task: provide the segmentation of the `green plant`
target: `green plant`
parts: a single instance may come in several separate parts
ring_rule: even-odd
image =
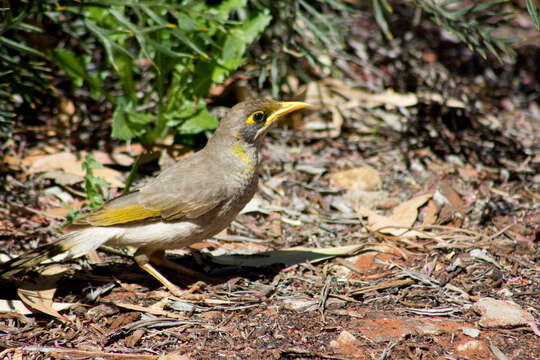
[[[0,63],[5,71],[0,70],[0,95],[6,105],[0,111],[0,122],[9,124],[7,118],[14,115],[14,109],[22,103],[35,107],[40,102],[38,94],[55,97],[54,88],[51,84],[52,63],[66,72],[76,86],[88,90],[96,101],[105,101],[113,104],[112,136],[124,140],[135,139],[148,146],[163,137],[172,126],[182,135],[190,135],[213,129],[217,126],[217,120],[209,114],[204,101],[213,83],[221,83],[246,60],[246,48],[262,33],[272,18],[267,9],[251,9],[246,0],[227,0],[215,5],[208,5],[203,1],[118,1],[98,0],[91,2],[65,2],[59,6],[55,0],[23,0],[0,10],[2,14],[0,32]]]
[[[57,92],[53,85],[60,77],[54,72],[55,66],[63,69],[77,87],[87,90],[97,103],[112,104],[112,135],[118,139],[139,141],[149,146],[174,127],[178,140],[193,144],[193,134],[211,131],[218,121],[209,114],[204,101],[212,84],[221,83],[245,62],[252,64],[245,72],[256,79],[259,88],[270,88],[274,97],[280,97],[292,89],[288,75],[293,67],[297,78],[305,82],[328,75],[340,68],[345,69],[355,59],[348,55],[346,49],[351,21],[359,10],[339,0],[225,0],[217,3],[195,0],[140,0],[135,2],[126,0],[63,1],[53,0],[4,0],[0,13],[0,135],[9,138],[11,125],[20,119],[31,122],[37,117],[29,111],[56,98]],[[500,8],[507,6],[501,1],[476,2],[471,5],[463,0],[414,0],[404,4],[414,4],[443,28],[453,33],[485,57],[489,51],[500,58],[500,52],[511,54],[510,43],[517,39],[496,38],[492,31],[511,17]],[[385,17],[392,9],[389,0],[373,0],[374,17],[389,39],[392,33]],[[540,22],[535,0],[525,0],[528,11],[536,27],[540,29]]]
[[[508,4],[507,0],[486,1],[469,3],[462,0],[445,0],[441,1],[427,0],[414,0],[413,2],[437,24],[444,30],[456,36],[473,50],[477,52],[486,59],[488,50],[502,63],[501,52],[513,58],[514,53],[510,44],[522,40],[518,38],[495,36],[494,32],[499,26],[508,22],[513,16],[513,12],[509,12],[501,6]],[[379,26],[387,38],[392,39],[392,34],[384,13],[394,11],[387,0],[373,0],[374,16]],[[536,28],[540,30],[540,21],[538,17],[538,11],[535,4],[535,0],[526,0],[527,9]]]
[[[263,34],[254,49],[254,55],[252,59],[256,65],[255,69],[258,88],[270,87],[273,97],[279,98],[285,93],[291,93],[291,85],[288,81],[291,73],[305,83],[333,73],[338,69],[332,61],[338,58],[347,58],[345,49],[347,36],[350,32],[351,20],[357,10],[341,1],[331,0],[318,0],[314,1],[298,0],[280,1],[258,0],[253,2],[253,6],[260,9],[269,8],[274,19],[267,31]]]
[[[91,208],[95,208],[104,203],[105,199],[103,189],[104,188],[110,187],[110,184],[105,180],[101,178],[94,175],[93,172],[94,169],[102,169],[103,165],[96,160],[92,154],[87,154],[84,161],[82,163],[82,167],[86,172],[84,180],[86,194],[87,198],[90,203]]]
[[[163,137],[172,126],[181,134],[194,134],[213,129],[217,126],[217,120],[208,113],[203,99],[207,97],[212,83],[221,83],[244,62],[247,48],[267,26],[271,18],[267,10],[246,11],[247,0],[229,0],[221,2],[218,6],[210,6],[200,1],[157,1],[123,2],[119,6],[107,1],[71,6],[60,9],[74,19],[78,19],[73,26],[86,31],[98,41],[105,53],[104,57],[95,59],[89,54],[82,56],[71,50],[59,48],[52,51],[53,60],[61,68],[80,86],[87,85],[95,96],[103,96],[115,106],[112,121],[112,136],[124,140],[137,139],[145,144],[151,144]],[[119,82],[121,89],[120,95],[112,95],[112,91],[105,84]]]
[[[54,89],[50,82],[51,68],[47,60],[47,54],[43,51],[48,43],[48,39],[39,26],[39,16],[32,21],[28,20],[36,13],[39,2],[21,1],[8,2],[4,1],[0,10],[0,140],[10,137],[12,124],[15,120],[15,109],[23,104],[29,109],[35,108],[47,98]]]

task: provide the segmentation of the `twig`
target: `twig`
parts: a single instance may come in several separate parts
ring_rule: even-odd
[[[394,347],[396,346],[404,340],[409,334],[407,333],[405,334],[403,334],[396,342],[392,343],[387,347],[385,349],[379,358],[379,360],[385,360],[391,353]]]
[[[63,348],[44,347],[34,346],[23,346],[25,347],[7,349],[0,353],[2,357],[12,352],[14,353],[27,352],[37,352],[50,355],[51,357],[56,358],[59,354],[61,358],[72,357],[79,358],[92,358],[115,359],[138,360],[156,360],[160,357],[156,355],[121,353],[110,353],[97,350],[83,350]]]
[[[333,277],[332,276],[328,276],[324,285],[321,291],[320,299],[318,305],[318,309],[321,314],[321,320],[324,324],[326,322],[324,312],[325,312],[326,304],[330,291],[330,286],[333,281]]]
[[[324,359],[337,360],[349,360],[346,358],[344,358],[336,356],[324,354],[323,353],[313,352],[307,350],[296,348],[290,348],[281,351],[281,355],[285,357],[289,356],[290,355],[301,355],[307,357]]]

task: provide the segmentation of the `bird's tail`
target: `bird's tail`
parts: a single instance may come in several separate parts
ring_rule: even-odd
[[[103,234],[99,234],[98,228],[88,228],[80,230],[74,231],[63,236],[55,242],[41,246],[26,253],[17,258],[12,259],[4,263],[0,264],[0,276],[9,276],[32,268],[45,262],[55,262],[75,258],[81,256],[90,251],[96,249],[107,241],[111,237],[103,236],[98,236]]]

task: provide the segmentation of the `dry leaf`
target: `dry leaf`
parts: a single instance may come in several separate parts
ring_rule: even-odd
[[[441,222],[453,221],[454,222],[453,226],[460,227],[465,216],[464,211],[464,205],[459,195],[447,181],[441,183],[439,191],[435,192],[434,198],[441,206],[439,217]]]
[[[469,166],[465,166],[467,167],[461,167],[457,169],[459,176],[464,180],[468,182],[469,181],[473,181],[478,179],[479,175],[478,171]]]
[[[34,313],[23,301],[17,300],[12,300],[0,299],[0,313],[15,312],[22,315],[30,315]],[[68,309],[74,305],[74,303],[54,302],[51,307],[56,311],[60,311]]]
[[[134,159],[130,156],[120,152],[107,153],[102,151],[93,151],[92,154],[97,161],[104,165],[118,165],[126,167],[130,166],[134,163]]]
[[[40,274],[44,275],[38,279],[37,283],[23,283],[20,288],[17,289],[17,293],[23,302],[32,309],[55,317],[62,321],[67,322],[69,320],[58,312],[53,305],[53,297],[56,290],[56,283],[67,269],[66,267],[59,265],[53,265],[48,267]]]
[[[54,180],[55,183],[59,185],[74,185],[83,181],[85,177],[75,174],[66,172],[62,170],[52,170],[46,172],[41,175],[43,178],[50,179]]]
[[[374,285],[365,286],[365,287],[350,291],[348,295],[353,296],[374,292],[385,289],[390,288],[396,288],[412,284],[416,282],[416,280],[408,278],[403,279],[392,279],[383,281],[378,283]]]
[[[183,351],[174,351],[172,352],[168,352],[165,354],[160,355],[158,359],[156,360],[191,360],[195,359],[188,354],[184,354]]]
[[[332,128],[330,129],[329,130],[328,134],[330,138],[335,138],[340,136],[341,135],[341,131],[344,121],[343,115],[337,106],[332,106],[330,110],[332,114]]]
[[[408,107],[413,106],[417,104],[418,100],[417,95],[410,93],[403,94],[394,92],[395,91],[391,89],[386,89],[383,93],[375,94],[364,93],[362,100],[367,102],[368,107],[377,107],[383,105],[390,108],[397,107]]]
[[[31,173],[45,172],[51,170],[64,169],[64,166],[69,166],[78,160],[75,155],[71,153],[67,152],[60,152],[51,155],[41,156],[35,159],[32,163],[28,172]],[[27,161],[31,161],[33,160],[27,157]],[[80,170],[82,171],[82,167]]]
[[[365,167],[360,167],[329,174],[330,180],[339,186],[348,190],[353,189],[364,191],[379,190],[382,186],[382,182],[379,173],[375,170]]]
[[[330,111],[332,116],[332,122],[330,123],[319,117],[317,120],[312,120],[304,127],[308,130],[312,130],[317,131],[315,137],[327,137],[334,138],[340,136],[344,119],[340,109],[342,108],[345,101],[342,97],[338,96],[330,91],[328,85],[323,82],[311,82],[301,87],[293,98],[293,100],[300,100],[311,104],[316,108],[326,109]]]
[[[414,231],[408,231],[405,229],[413,226],[418,216],[418,208],[431,199],[432,194],[424,194],[409,200],[395,207],[390,216],[386,216],[380,215],[373,211],[364,207],[357,210],[359,216],[368,218],[368,230],[375,232],[379,232],[389,234],[396,236],[408,237],[422,235],[418,232]]]
[[[394,207],[399,204],[399,200],[390,196],[388,192],[383,190],[375,191],[362,191],[353,189],[348,191],[344,195],[344,197],[349,203],[353,209],[359,209],[362,207],[369,209],[389,209]]]
[[[58,153],[46,156],[39,159],[32,164],[28,172],[31,173],[45,172],[60,169],[67,173],[73,174],[81,177],[81,180],[85,175],[85,171],[82,167],[82,161],[77,159],[77,158],[74,154],[65,152]],[[101,169],[94,169],[93,172],[95,176],[102,178],[115,187],[123,187],[122,174],[119,172],[113,169],[105,167]]]
[[[70,210],[64,207],[56,207],[54,208],[50,208],[45,210],[45,213],[59,218],[64,218],[68,215]]]
[[[137,156],[141,155],[146,152],[144,148],[141,144],[137,143],[130,143],[125,145],[121,145],[115,148],[115,152],[118,153],[129,153],[135,156]]]
[[[338,93],[347,100],[352,103],[348,104],[351,108],[354,102],[357,106],[361,103],[364,107],[371,108],[378,107],[384,105],[388,107],[407,107],[416,105],[418,101],[417,95],[410,93],[397,93],[392,89],[387,89],[382,93],[374,94],[361,90],[352,88],[341,81],[333,79],[328,79],[323,82],[331,87],[332,92]]]
[[[342,81],[335,79],[326,79],[322,81],[310,83],[299,89],[295,98],[297,100],[303,100],[317,107],[327,108],[334,107],[345,109],[361,106],[365,108],[375,108],[383,106],[387,108],[404,107],[410,107],[418,104],[419,99],[427,100],[455,108],[465,108],[466,104],[458,99],[451,97],[444,98],[441,94],[424,92],[418,94],[410,93],[398,93],[391,89],[386,89],[384,92],[375,94],[350,87]]]
[[[426,207],[426,211],[423,217],[422,225],[434,225],[437,220],[439,211],[439,207],[436,202],[432,199],[428,202],[428,203]]]

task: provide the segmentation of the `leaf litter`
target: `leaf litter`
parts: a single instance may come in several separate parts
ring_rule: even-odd
[[[228,229],[213,239],[173,253],[174,259],[215,277],[216,283],[201,284],[164,270],[168,277],[187,288],[186,298],[175,298],[142,272],[122,252],[106,251],[52,269],[36,269],[41,274],[26,274],[20,283],[5,283],[0,318],[0,357],[15,359],[29,355],[36,358],[213,359],[218,355],[228,358],[416,358],[420,357],[539,358],[538,333],[540,266],[538,262],[539,184],[537,177],[540,155],[534,144],[540,133],[533,106],[513,98],[514,107],[478,96],[475,104],[467,93],[460,97],[441,87],[423,63],[410,70],[434,85],[413,92],[400,86],[400,69],[387,68],[397,80],[383,88],[366,90],[358,83],[331,78],[307,84],[295,97],[318,106],[293,122],[293,129],[274,129],[263,150],[263,169],[259,193]],[[78,199],[77,181],[65,175],[81,176],[80,155],[53,144],[44,151],[30,151],[22,158],[17,150],[3,158],[12,180],[4,186],[6,196],[2,201],[2,253],[8,258],[51,239],[58,221],[44,214],[59,204],[39,195],[57,185]],[[120,159],[108,160],[106,154],[93,152],[109,169],[102,175],[115,187],[121,186],[132,157],[119,147]],[[505,97],[512,98],[512,84],[507,85]]]

